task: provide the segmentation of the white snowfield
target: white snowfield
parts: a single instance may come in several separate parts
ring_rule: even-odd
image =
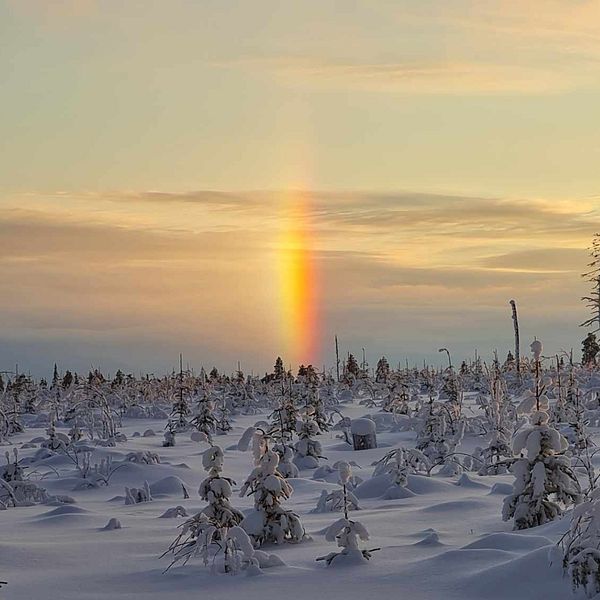
[[[190,440],[190,433],[179,433],[175,447],[161,447],[165,420],[125,419],[121,431],[128,439],[114,447],[94,449],[93,463],[110,456],[114,464],[137,452],[113,473],[108,486],[78,490],[81,478],[64,475],[73,472],[73,464],[59,453],[27,469],[45,475],[41,483],[50,494],[70,495],[75,501],[71,504],[41,505],[0,510],[0,579],[9,582],[0,592],[7,600],[183,599],[231,600],[325,598],[330,599],[485,600],[566,600],[572,597],[570,579],[563,576],[560,555],[552,551],[557,540],[569,528],[570,511],[560,520],[524,531],[512,532],[512,522],[502,522],[502,504],[514,480],[513,475],[481,476],[474,472],[453,477],[408,475],[407,489],[412,493],[398,499],[383,499],[391,481],[387,474],[371,479],[372,463],[397,446],[414,447],[414,431],[378,433],[378,449],[356,452],[333,431],[318,435],[326,465],[355,460],[351,473],[365,482],[352,490],[361,508],[348,514],[368,528],[370,539],[362,544],[365,549],[379,548],[368,563],[333,568],[314,560],[337,549],[324,538],[327,528],[341,516],[339,512],[313,512],[323,491],[340,490],[337,472],[321,481],[313,480],[314,470],[300,470],[300,477],[289,479],[294,493],[284,506],[299,515],[311,539],[301,543],[261,548],[280,557],[285,565],[267,569],[258,576],[215,574],[197,558],[163,573],[170,563],[170,557],[159,558],[178,534],[178,525],[207,505],[197,495],[199,484],[207,477],[202,461],[207,442]],[[254,505],[252,496],[239,498],[239,489],[254,467],[252,450],[242,451],[236,447],[246,428],[265,418],[266,414],[234,417],[230,433],[214,439],[224,451],[223,475],[235,479],[232,506],[246,512]],[[141,490],[148,481],[152,501],[125,504],[125,487]],[[27,428],[25,432],[11,437],[7,451],[44,434],[44,429]],[[482,438],[467,434],[458,449],[468,453],[482,443]],[[344,405],[344,415],[360,419],[367,411],[363,405]],[[160,461],[138,462],[144,451],[158,454]],[[21,459],[36,453],[36,447],[18,450]],[[133,436],[153,428],[157,436]],[[182,483],[191,497],[184,498]]]

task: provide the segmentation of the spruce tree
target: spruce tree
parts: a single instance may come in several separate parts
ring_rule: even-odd
[[[600,350],[600,345],[595,334],[590,332],[587,336],[583,341],[582,345],[583,355],[582,360],[582,364],[589,367],[597,365],[597,357]]]

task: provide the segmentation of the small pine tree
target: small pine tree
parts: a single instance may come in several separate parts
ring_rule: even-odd
[[[385,356],[382,356],[377,363],[376,368],[375,380],[379,383],[386,383],[390,376],[390,366],[388,361]]]
[[[349,353],[346,365],[346,372],[356,378],[359,376],[360,370],[359,364],[353,354]]]
[[[286,374],[284,365],[281,357],[277,357],[274,367],[273,375],[275,380],[280,381],[284,379]]]
[[[594,332],[600,331],[600,233],[596,233],[593,238],[590,250],[591,261],[587,264],[590,270],[583,274],[584,279],[591,284],[591,288],[590,295],[582,297],[582,300],[590,310],[592,314],[591,318],[585,321],[580,325],[583,327],[595,326]]]
[[[595,334],[590,332],[584,340],[583,339],[582,346],[583,353],[582,360],[582,364],[588,367],[592,367],[597,365],[597,358],[600,351],[600,345]]]

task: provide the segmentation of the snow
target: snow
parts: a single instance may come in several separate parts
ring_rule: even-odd
[[[312,480],[314,471],[302,470],[299,477],[286,480],[294,490],[284,507],[296,512],[311,539],[300,543],[244,549],[249,559],[255,560],[261,577],[237,577],[214,574],[196,559],[163,573],[170,560],[159,558],[176,536],[183,519],[158,517],[196,514],[207,505],[195,493],[205,476],[207,443],[178,434],[176,446],[163,448],[161,436],[133,437],[133,431],[162,431],[165,420],[125,419],[121,430],[128,440],[115,447],[94,449],[94,462],[105,456],[119,462],[132,453],[158,453],[160,463],[129,463],[115,472],[108,485],[90,489],[74,489],[80,478],[55,476],[44,464],[51,464],[60,471],[68,468],[68,460],[56,456],[36,462],[35,470],[51,473],[41,482],[50,495],[71,495],[76,504],[59,506],[37,505],[0,511],[0,580],[9,581],[2,593],[11,600],[89,600],[99,598],[118,600],[142,597],[152,600],[183,600],[200,597],[223,600],[239,597],[250,600],[315,597],[350,600],[368,597],[420,600],[473,600],[514,598],[518,600],[565,600],[571,596],[570,585],[559,564],[548,565],[548,552],[568,527],[568,518],[516,533],[501,519],[504,496],[512,490],[513,475],[482,476],[475,474],[445,477],[408,474],[406,488],[411,493],[388,499],[383,497],[393,482],[388,474],[372,478],[373,464],[388,451],[384,448],[355,452],[336,437],[340,432],[332,431],[317,436],[330,466],[339,461],[343,468],[328,482]],[[368,562],[360,562],[340,571],[314,559],[336,550],[325,534],[340,515],[332,512],[313,512],[322,491],[339,489],[338,478],[346,473],[344,464],[354,460],[363,468],[352,468],[364,480],[352,492],[360,501],[361,510],[350,513],[361,518],[361,548],[380,548]],[[255,467],[252,454],[248,451],[250,433],[239,447],[240,437],[262,417],[255,415],[238,416],[232,421],[233,429],[217,439],[224,450],[224,475],[235,480],[232,504],[246,514],[245,532],[261,529],[260,513],[253,511],[254,496],[239,497],[240,487]],[[378,435],[388,448],[414,444],[414,433],[386,431]],[[128,505],[123,502],[124,487],[142,489],[147,481],[152,501]],[[38,448],[21,448],[34,437],[31,430],[10,437],[22,457],[33,456]],[[343,414],[361,416],[365,408],[357,404],[345,405]],[[373,422],[354,418],[368,434],[375,430]],[[267,474],[264,486],[278,489],[281,482]],[[182,484],[187,488],[191,498],[184,499]],[[467,437],[463,444],[475,443]]]
[[[351,433],[355,435],[370,435],[376,433],[376,425],[371,419],[365,418],[360,418],[352,420],[351,425]]]

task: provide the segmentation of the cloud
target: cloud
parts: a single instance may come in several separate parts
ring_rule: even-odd
[[[247,70],[273,74],[283,85],[302,86],[419,94],[491,94],[514,93],[525,94],[554,93],[592,84],[594,80],[592,74],[585,74],[538,65],[502,64],[491,62],[480,62],[442,60],[435,62],[390,61],[386,62],[361,61],[348,59],[327,59],[304,56],[280,56],[276,57],[250,57],[214,63],[217,67]]]
[[[22,208],[22,197],[4,200],[0,220],[0,278],[8,283],[0,299],[0,324],[5,334],[23,342],[30,339],[69,340],[69,348],[80,347],[92,354],[99,347],[148,348],[149,338],[166,351],[176,353],[178,345],[207,364],[214,355],[231,362],[247,355],[265,357],[290,351],[282,337],[280,271],[284,256],[290,251],[285,235],[287,226],[306,228],[310,231],[304,251],[318,277],[319,308],[323,316],[320,334],[324,347],[334,331],[375,348],[393,348],[396,331],[415,342],[412,353],[425,353],[439,329],[465,347],[472,336],[481,336],[487,347],[496,347],[498,331],[504,332],[509,297],[517,296],[525,321],[539,329],[583,320],[579,299],[585,286],[578,273],[585,267],[588,239],[597,227],[596,201],[580,202],[531,201],[412,193],[323,192],[306,190],[295,195],[283,192],[189,193],[150,192],[46,196],[28,195],[28,208]],[[287,199],[302,196],[302,210],[286,210]]]
[[[581,273],[588,259],[586,250],[579,248],[543,248],[509,253],[490,257],[482,260],[482,265],[494,269],[499,269],[515,271],[533,271],[539,273],[554,273],[558,272],[571,273]]]

